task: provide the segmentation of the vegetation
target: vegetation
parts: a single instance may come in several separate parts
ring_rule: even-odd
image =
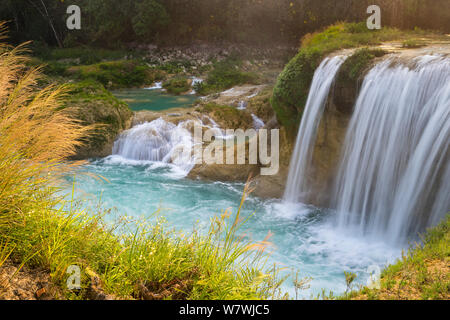
[[[339,72],[337,80],[338,83],[354,83],[362,76],[364,71],[369,67],[374,58],[383,56],[387,53],[381,49],[372,49],[364,48],[356,51],[343,63]]]
[[[349,299],[370,299],[405,300],[421,299],[425,300],[436,299],[448,300],[450,297],[450,275],[449,271],[450,253],[449,240],[450,242],[450,215],[448,215],[446,220],[435,228],[429,230],[423,239],[423,245],[417,244],[410,249],[400,260],[383,270],[379,289],[371,289],[366,287],[356,291],[351,292],[340,298]]]
[[[74,66],[67,69],[66,73],[80,80],[92,79],[99,82],[108,88],[113,89],[117,88],[138,87],[151,84],[157,80],[161,80],[163,76],[161,72],[150,68],[147,66],[132,60],[119,60],[115,61],[102,62],[97,64],[81,66]]]
[[[235,216],[228,209],[219,217],[213,218],[208,232],[194,231],[190,236],[164,231],[162,220],[152,224],[145,222],[130,222],[125,218],[113,225],[104,222],[103,217],[109,212],[100,209],[90,212],[79,209],[76,199],[67,200],[60,196],[61,177],[76,169],[77,164],[63,161],[74,154],[85,136],[95,128],[83,125],[72,117],[68,109],[63,107],[65,94],[70,90],[79,99],[89,99],[91,90],[103,90],[96,84],[79,83],[70,88],[50,86],[39,88],[36,83],[40,76],[39,69],[26,67],[27,58],[23,55],[24,47],[11,48],[0,43],[0,245],[0,267],[7,261],[21,267],[46,269],[63,297],[73,299],[128,298],[145,299],[265,299],[279,296],[280,283],[277,279],[275,269],[264,272],[265,250],[268,242],[252,243],[237,235],[243,218],[240,213],[245,199],[246,190]],[[68,290],[66,284],[68,266],[78,265],[82,272],[81,290]],[[103,92],[104,99],[109,99],[108,94]]]
[[[247,0],[147,0],[132,1],[112,0],[78,0],[76,4],[80,6],[82,14],[82,30],[68,30],[65,25],[67,2],[50,0],[4,0],[0,10],[0,19],[11,21],[12,36],[18,43],[27,40],[36,40],[61,47],[73,47],[83,44],[94,44],[104,47],[125,47],[125,43],[136,42],[150,43],[154,41],[164,44],[178,44],[200,40],[212,42],[223,40],[256,44],[266,44],[276,42],[297,42],[300,36],[343,20],[352,22],[365,20],[368,16],[366,12],[368,6],[374,4],[372,0],[355,1],[351,0],[263,0],[259,1]],[[432,29],[450,32],[450,5],[448,0],[378,0],[376,4],[382,8],[383,27],[415,28]]]
[[[115,97],[99,83],[92,80],[87,80],[73,83],[67,86],[68,95],[62,106],[71,116],[79,121],[83,126],[95,126],[90,135],[83,139],[83,145],[77,147],[77,153],[72,157],[83,159],[94,157],[99,157],[108,155],[112,147],[113,142],[121,131],[127,129],[132,113],[127,104],[119,100]]]
[[[213,103],[207,103],[197,107],[197,111],[210,114],[213,118],[218,120],[220,122],[219,125],[224,128],[235,128],[246,129],[253,128],[253,120],[250,113],[246,110],[239,110],[232,106],[224,105],[220,105]]]
[[[208,74],[206,81],[196,84],[195,91],[202,95],[206,95],[211,93],[225,90],[237,85],[248,83],[257,83],[258,77],[255,73],[242,71],[241,69],[242,65],[242,61],[234,55],[222,61],[217,62],[213,65],[213,69]]]
[[[177,76],[163,83],[163,88],[167,90],[169,93],[178,95],[179,94],[186,93],[191,87],[189,82],[187,78],[179,76]]]
[[[409,40],[405,40],[402,45],[403,48],[419,48],[425,46],[425,42],[419,40],[411,39],[407,39]]]
[[[402,31],[392,28],[384,28],[380,30],[368,30],[365,23],[339,23],[326,28],[324,31],[305,35],[302,41],[301,47],[297,55],[288,63],[278,79],[273,92],[273,96],[271,102],[281,124],[289,128],[295,128],[299,124],[304,106],[305,106],[310,86],[315,70],[326,55],[332,52],[342,49],[373,46],[379,44],[384,41],[390,41],[402,39],[411,39],[418,36],[422,36],[427,33],[418,29],[414,31]],[[357,52],[355,56],[347,63],[346,68],[349,72],[347,76],[351,78],[356,76],[367,64],[374,57],[379,56],[383,52],[370,49]]]
[[[30,45],[33,51],[33,55],[46,62],[64,61],[68,64],[77,65],[87,65],[99,63],[106,60],[120,60],[127,56],[131,56],[130,58],[136,59],[140,56],[139,52],[130,53],[129,51],[116,49],[114,50],[110,50],[97,47],[83,46],[68,48],[49,47],[41,42],[34,42]]]

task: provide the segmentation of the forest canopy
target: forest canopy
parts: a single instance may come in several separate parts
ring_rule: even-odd
[[[408,29],[418,28],[450,32],[450,1],[446,0],[136,0],[132,1],[116,0],[78,0],[69,2],[62,0],[2,0],[0,11],[0,20],[8,21],[11,41],[18,43],[28,40],[40,41],[46,44],[70,47],[82,44],[116,48],[131,42],[173,44],[189,43],[198,40],[211,42],[226,41],[260,44],[271,42],[288,42],[297,43],[303,35],[339,21],[355,22],[367,19],[367,6],[375,4],[380,5],[382,12],[382,25]],[[68,30],[66,26],[67,6],[75,4],[81,8],[81,30]]]

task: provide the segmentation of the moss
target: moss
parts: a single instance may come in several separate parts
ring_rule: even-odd
[[[213,68],[208,74],[206,81],[197,84],[195,89],[200,95],[205,95],[225,90],[234,86],[248,83],[255,84],[258,82],[258,77],[255,73],[251,72],[242,71],[242,61],[234,56],[232,56],[220,62],[214,63]]]
[[[272,98],[273,87],[267,87],[262,90],[258,95],[252,98],[248,101],[247,110],[262,119],[266,122],[270,120],[274,116],[274,112],[270,102],[271,96]]]
[[[213,103],[208,103],[197,107],[196,111],[209,114],[214,119],[219,122],[220,126],[227,129],[248,129],[253,127],[253,120],[250,113],[245,110],[239,110],[234,107],[226,105],[220,105]]]
[[[333,103],[339,111],[347,114],[351,114],[357,97],[360,85],[366,72],[374,61],[375,58],[383,56],[386,52],[380,49],[372,49],[364,48],[356,51],[344,62],[339,71],[337,77],[333,97],[332,96]]]
[[[90,125],[94,124],[98,126],[94,133],[85,141],[85,145],[78,150],[77,158],[94,157],[98,155],[102,156],[102,150],[111,143],[122,130],[126,129],[127,123],[131,117],[132,113],[127,104],[117,99],[99,83],[91,80],[79,82],[70,85],[68,99],[64,107],[85,125]]]
[[[301,117],[302,109],[306,102],[310,86],[314,73],[322,58],[322,54],[317,50],[302,50],[290,61],[280,75],[276,83],[271,100],[271,104],[275,112],[280,123],[288,128],[295,128]]]
[[[358,80],[363,74],[365,70],[369,67],[371,63],[376,57],[380,57],[386,54],[385,50],[378,49],[374,49],[364,48],[358,50],[349,57],[340,68],[339,73],[337,78],[337,82],[352,83]]]
[[[281,124],[287,127],[289,132],[296,132],[296,128],[300,121],[314,73],[321,60],[327,55],[334,51],[342,49],[378,45],[385,41],[389,41],[414,37],[417,32],[413,31],[403,31],[393,28],[384,28],[380,30],[368,30],[364,23],[340,23],[331,26],[320,32],[306,35],[302,41],[302,45],[297,55],[288,63],[283,71],[280,75],[275,86],[271,102],[274,109]],[[367,63],[369,56],[368,51],[355,57],[353,61],[356,65],[352,65],[348,74],[351,78],[356,77]],[[374,51],[369,51],[372,56]]]
[[[165,75],[162,71],[155,69],[149,67],[136,61],[128,60],[119,60],[117,61],[102,62],[96,64],[81,66],[73,66],[67,69],[66,74],[75,78],[81,81],[86,80],[94,80],[99,82],[109,89],[125,88],[130,87],[138,87],[151,84],[155,81],[162,79]]]
[[[412,48],[418,48],[422,47],[426,45],[425,42],[419,40],[411,39],[407,39],[409,40],[405,40],[402,44],[402,47],[405,48],[411,49]]]
[[[178,95],[187,92],[191,88],[187,78],[178,76],[167,81],[163,84],[163,88],[167,90],[169,93]]]

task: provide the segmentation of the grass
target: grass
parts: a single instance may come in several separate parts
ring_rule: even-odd
[[[359,299],[382,300],[448,300],[450,296],[450,248],[449,244],[450,240],[450,213],[445,220],[438,226],[429,230],[424,236],[422,240],[422,244],[415,244],[395,263],[382,270],[380,285],[379,289],[372,289],[365,287],[342,296],[341,299]]]
[[[194,89],[201,95],[206,95],[228,89],[234,86],[248,83],[251,84],[256,84],[258,81],[258,76],[252,72],[246,72],[241,70],[242,64],[241,60],[234,56],[227,57],[228,58],[213,64],[213,69],[209,72],[205,81],[201,83],[198,83]]]
[[[423,41],[422,41],[414,39],[409,39],[404,41],[403,40],[402,47],[405,48],[409,48],[407,49],[414,48],[419,48],[424,46],[427,44]]]
[[[178,76],[171,79],[170,79],[163,83],[163,88],[167,90],[169,93],[177,95],[184,93],[190,90],[191,88],[187,78],[182,76]]]
[[[156,223],[150,224],[144,221],[138,222],[123,219],[121,223],[108,225],[103,221],[104,211],[92,215],[87,212],[75,210],[76,205],[71,202],[58,201],[59,210],[49,207],[44,208],[41,201],[33,211],[25,213],[22,217],[24,224],[3,229],[1,239],[8,239],[8,248],[14,248],[10,259],[17,261],[27,260],[26,265],[32,268],[40,267],[49,270],[53,281],[62,291],[64,297],[70,299],[93,299],[92,286],[94,275],[100,279],[102,290],[118,299],[266,299],[279,294],[279,284],[272,273],[260,271],[264,264],[264,242],[256,244],[245,241],[237,234],[240,226],[240,208],[232,221],[228,222],[232,211],[226,210],[221,217],[212,218],[211,226],[206,234],[196,231],[187,236],[164,230],[164,223],[161,219]],[[67,277],[66,271],[70,265],[78,265],[82,271],[82,290],[70,291],[65,288]]]
[[[156,81],[163,79],[164,75],[161,71],[149,67],[139,62],[132,60],[119,60],[115,61],[109,61],[90,65],[76,66],[69,67],[64,73],[79,80],[94,80],[102,84],[109,89],[113,89],[135,87],[139,87],[152,84]]]
[[[212,218],[210,228],[204,232],[199,229],[188,235],[177,234],[164,228],[164,222],[130,221],[124,217],[116,223],[106,223],[104,218],[110,211],[101,209],[90,211],[80,209],[76,199],[66,199],[60,195],[62,178],[78,168],[79,163],[67,162],[66,158],[74,154],[84,138],[95,128],[89,126],[85,127],[62,107],[66,98],[68,88],[51,86],[42,88],[36,85],[40,75],[39,69],[27,67],[27,59],[23,47],[13,48],[0,44],[0,264],[7,262],[32,269],[47,270],[64,299],[99,299],[103,293],[113,298],[134,299],[264,299],[280,297],[281,280],[277,280],[277,268],[265,268],[267,239],[256,244],[239,235],[240,227],[248,217],[242,217],[240,213],[249,187],[244,190],[244,195],[237,211],[225,210],[220,217]],[[72,264],[81,267],[81,288],[77,290],[67,290],[68,269]],[[77,94],[89,96],[85,91],[86,86],[82,86]],[[0,24],[0,42],[5,30]]]
[[[410,31],[403,31],[398,29],[385,27],[380,30],[368,30],[365,23],[338,23],[327,28],[322,31],[306,35],[302,40],[300,49],[297,55],[288,63],[283,71],[280,75],[275,86],[271,103],[281,124],[286,127],[295,130],[300,121],[309,91],[310,86],[316,69],[325,56],[338,50],[352,48],[364,48],[378,45],[386,41],[402,40],[405,41],[419,37],[427,36],[427,32],[417,29]],[[361,62],[359,59],[351,59],[357,64]],[[358,65],[353,68],[358,71]]]

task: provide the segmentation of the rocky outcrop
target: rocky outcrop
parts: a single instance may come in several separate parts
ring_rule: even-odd
[[[324,207],[328,206],[330,201],[329,197],[334,181],[348,126],[359,91],[365,75],[375,63],[393,55],[399,59],[409,61],[414,57],[430,54],[449,54],[449,43],[430,44],[426,47],[410,49],[404,47],[399,43],[391,43],[367,49],[355,50],[342,66],[331,91],[318,129],[316,143],[313,153],[312,166],[308,175],[308,184],[311,188],[309,203]],[[283,170],[290,165],[285,165],[280,171],[279,176],[275,177],[257,177],[258,185],[255,192],[265,197],[282,195],[276,188],[284,188],[289,170]],[[292,143],[296,133],[289,130],[293,135],[287,138]]]
[[[71,158],[77,160],[91,158],[105,157],[111,154],[114,141],[120,132],[127,129],[131,126],[131,118],[133,114],[126,103],[120,101],[116,98],[100,84],[92,81],[84,81],[72,85],[69,95],[69,99],[64,107],[74,118],[79,120],[85,125],[94,127],[89,137],[86,138],[81,147],[77,148],[77,153]]]

